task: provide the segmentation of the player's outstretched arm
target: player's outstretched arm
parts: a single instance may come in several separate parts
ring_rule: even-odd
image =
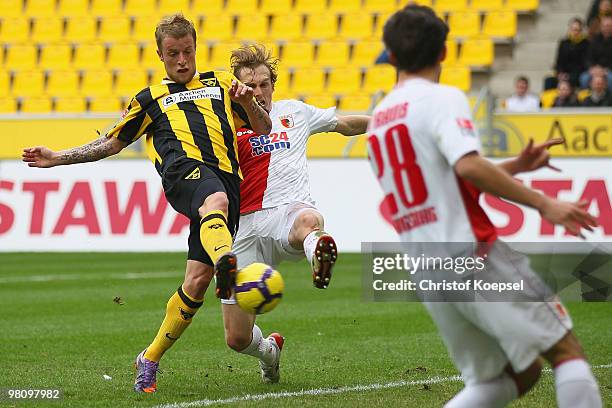
[[[253,131],[259,134],[270,134],[272,127],[272,122],[267,112],[255,101],[254,97],[253,88],[234,80],[230,89],[229,90],[230,99],[235,102],[240,104],[245,110]]]
[[[345,116],[337,116],[337,124],[334,131],[342,134],[346,136],[351,136],[364,134],[367,129],[368,123],[371,117],[366,115],[349,115]]]
[[[523,149],[519,155],[514,158],[503,162],[498,165],[500,168],[512,175],[513,175],[523,172],[533,171],[543,167],[547,167],[556,171],[561,171],[557,167],[553,166],[549,163],[550,157],[548,150],[552,146],[564,143],[563,138],[557,138],[548,140],[538,145],[534,145],[534,141],[530,138],[528,145]]]
[[[57,152],[43,146],[32,147],[23,149],[22,160],[27,163],[29,167],[47,168],[56,166],[96,161],[110,156],[116,154],[126,147],[126,143],[114,137],[108,137],[105,135],[85,145]]]
[[[455,164],[455,172],[461,177],[470,182],[483,191],[505,199],[537,209],[545,219],[552,223],[564,226],[569,232],[575,235],[581,235],[581,227],[592,232],[592,228],[598,225],[597,220],[586,211],[587,202],[580,202],[574,203],[558,201],[526,187],[516,181],[507,173],[475,152],[471,152],[459,159]]]

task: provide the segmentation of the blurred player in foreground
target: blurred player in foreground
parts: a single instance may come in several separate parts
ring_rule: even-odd
[[[162,18],[155,31],[159,59],[163,61],[167,76],[161,84],[149,86],[135,96],[119,122],[106,134],[87,145],[59,152],[55,152],[45,147],[24,148],[23,159],[31,167],[46,167],[95,161],[118,153],[141,136],[146,133],[147,149],[161,178],[166,198],[173,208],[190,219],[189,251],[184,282],[168,301],[165,318],[155,339],[136,359],[137,375],[134,387],[137,392],[154,392],[156,388],[156,375],[161,357],[183,333],[202,304],[204,295],[214,273],[227,276],[236,270],[236,258],[232,251],[232,238],[238,226],[239,216],[239,187],[242,176],[239,167],[235,131],[237,127],[248,126],[261,133],[269,132],[271,124],[268,114],[256,102],[251,88],[242,84],[230,73],[213,71],[198,73],[195,66],[196,32],[192,23],[179,14]],[[228,297],[229,281],[217,278],[217,295]]]
[[[527,258],[513,252],[512,263],[498,256],[505,246],[497,239],[495,229],[478,203],[478,192],[483,191],[537,209],[545,220],[562,226],[577,236],[582,229],[591,230],[598,222],[585,211],[586,203],[561,202],[538,193],[513,180],[505,171],[479,156],[480,144],[472,122],[467,98],[458,89],[438,84],[448,28],[429,7],[409,6],[391,16],[384,27],[384,41],[392,63],[398,71],[398,83],[376,108],[368,130],[370,161],[384,191],[386,202],[394,209],[393,216],[401,241],[418,243],[435,242],[489,243],[488,273],[493,272],[512,279],[513,274],[533,276]],[[541,373],[540,355],[553,366],[558,404],[561,408],[602,407],[598,386],[572,328],[571,320],[561,302],[424,302],[436,324],[450,354],[463,376],[465,388],[446,404],[445,408],[503,407],[532,388]],[[407,221],[423,210],[435,214],[414,225]]]
[[[240,225],[234,246],[240,268],[255,262],[262,262],[274,266],[283,260],[300,260],[305,256],[311,264],[314,285],[318,288],[326,288],[329,284],[337,254],[336,244],[331,236],[324,231],[324,220],[310,195],[306,149],[307,140],[314,133],[335,131],[348,136],[364,134],[370,117],[365,115],[340,116],[336,114],[335,108],[320,109],[296,100],[284,100],[271,102],[277,77],[277,61],[266,48],[260,45],[251,45],[236,50],[232,53],[231,62],[234,75],[254,90],[254,96],[269,114],[272,121],[272,131],[263,133],[244,128],[238,130],[239,157],[244,178],[241,188]],[[255,322],[255,315],[241,311],[233,297],[229,299],[222,299],[226,341],[229,347],[241,353],[251,355],[259,359],[262,377],[265,382],[278,382],[280,353],[283,338],[276,334],[266,339]]]

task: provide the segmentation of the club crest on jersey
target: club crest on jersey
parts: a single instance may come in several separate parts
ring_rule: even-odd
[[[292,114],[287,114],[289,115],[280,116],[279,119],[281,124],[286,128],[293,128],[294,126],[294,119]]]
[[[291,145],[288,136],[286,132],[281,132],[277,133],[272,133],[269,135],[256,135],[248,138],[251,148],[253,157],[258,156],[278,150],[286,149],[290,149]]]
[[[461,131],[464,136],[476,137],[475,129],[472,121],[468,119],[458,118],[457,123]]]
[[[209,79],[201,79],[200,81],[204,86],[208,87],[212,87],[219,86],[218,82],[216,78],[211,78]]]

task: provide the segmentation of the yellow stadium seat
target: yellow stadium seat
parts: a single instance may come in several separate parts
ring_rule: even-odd
[[[102,44],[84,44],[75,47],[74,67],[78,69],[94,69],[103,67],[105,63],[105,57],[106,53],[105,48]]]
[[[62,97],[78,95],[79,85],[79,76],[77,72],[73,70],[57,70],[49,73],[48,81],[46,91],[48,95],[56,97]]]
[[[529,12],[537,10],[539,6],[539,0],[506,0],[505,7],[516,11],[523,12]]]
[[[345,111],[352,111],[367,112],[371,105],[372,99],[369,95],[361,93],[357,93],[353,94],[347,95],[342,96],[340,103],[339,109]]]
[[[86,44],[94,41],[96,37],[97,24],[96,19],[90,16],[85,16],[83,17],[72,17],[68,19],[66,31],[64,35],[64,39],[69,42]]]
[[[89,97],[108,96],[112,94],[113,77],[111,72],[108,70],[93,69],[84,72],[83,75],[80,91],[81,95]]]
[[[178,12],[182,12],[183,14],[187,15],[190,9],[189,4],[190,0],[160,0],[158,11],[159,15],[168,15],[173,14]]]
[[[345,14],[343,13],[356,13],[361,11],[361,0],[330,0],[329,8],[329,12]]]
[[[37,53],[38,55],[37,47],[33,45],[13,45],[8,48],[4,64],[6,69],[15,70],[27,70],[34,69],[37,65]]]
[[[23,16],[23,0],[3,0],[2,5],[2,19],[9,18],[15,18]]]
[[[122,11],[122,0],[92,0],[91,7],[91,15],[98,17],[108,17],[117,16],[121,15]]]
[[[274,93],[284,94],[288,92],[290,88],[289,89],[290,79],[290,74],[289,69],[279,68],[277,72],[277,78],[276,82],[274,86]]]
[[[0,70],[0,98],[9,95],[10,87],[10,75],[8,71],[4,70]]]
[[[218,15],[224,13],[224,0],[194,0],[191,4],[191,8],[190,15],[195,16],[199,16]]]
[[[454,37],[472,37],[477,36],[480,32],[480,14],[475,11],[467,11],[463,12],[454,12],[449,15],[449,24],[450,34]]]
[[[327,67],[337,67],[344,66],[348,63],[349,55],[349,44],[342,41],[329,41],[323,42],[319,45],[316,61],[316,65]]]
[[[28,97],[39,96],[44,93],[44,88],[45,76],[43,72],[39,70],[24,71],[15,72],[13,81],[12,94],[18,97]]]
[[[391,18],[392,13],[384,13],[377,15],[375,21],[374,32],[372,38],[376,40],[382,40],[383,35],[383,31],[384,25],[389,18],[390,16]]]
[[[392,89],[396,82],[396,73],[394,68],[388,64],[379,64],[373,66],[366,71],[363,89],[364,93],[372,94],[380,91],[387,92]]]
[[[480,38],[473,38],[465,40],[462,44],[461,52],[459,58],[459,63],[463,65],[472,66],[489,66],[493,63],[494,55],[494,46],[492,40],[489,38],[482,37]]]
[[[0,98],[0,114],[11,114],[16,113],[17,109],[17,104],[15,99],[13,98]]]
[[[232,16],[228,14],[224,14],[220,15],[207,15],[203,23],[202,28],[199,33],[199,41],[226,41],[233,38],[233,31],[234,21]]]
[[[120,69],[135,68],[139,66],[140,50],[136,44],[132,43],[115,43],[110,46],[108,56],[107,67],[113,69]]]
[[[307,17],[305,32],[305,37],[310,39],[319,40],[324,40],[336,37],[337,33],[337,26],[338,18],[335,14],[327,13],[325,14],[312,14]]]
[[[117,16],[113,17],[104,17],[101,22],[100,29],[98,35],[99,41],[108,42],[126,41],[130,35],[130,27],[131,23],[129,18],[126,16]]]
[[[363,8],[365,12],[374,13],[389,13],[394,11],[398,9],[397,0],[365,0]]]
[[[155,32],[157,21],[151,18],[151,16],[138,16],[134,18],[134,25],[131,37],[132,40],[140,42],[155,42]]]
[[[124,108],[123,104],[121,99],[113,96],[101,97],[90,98],[89,111],[97,113],[110,113],[121,112]]]
[[[142,51],[141,67],[147,69],[156,69],[163,65],[163,62],[161,62],[157,53],[157,48],[156,43],[148,43]],[[198,46],[196,55],[205,55],[207,50],[202,49]]]
[[[167,75],[163,65],[152,71],[150,78],[151,78],[150,83],[153,84],[157,84],[163,82],[161,81],[167,77]],[[202,72],[209,70],[205,65],[201,66],[198,66],[199,71]]]
[[[62,37],[64,24],[62,19],[58,17],[42,17],[38,18],[34,18],[31,36],[31,41],[38,43],[55,43],[60,41]]]
[[[326,89],[327,93],[338,94],[352,94],[356,93],[360,90],[362,73],[360,68],[336,68],[329,73],[328,83]]]
[[[5,43],[14,44],[25,43],[29,41],[30,24],[29,20],[25,18],[7,18],[2,20],[2,29],[0,33],[0,43]]]
[[[339,35],[344,38],[357,40],[371,37],[373,33],[373,18],[369,13],[361,13],[347,14],[343,15]]]
[[[259,12],[268,15],[287,14],[291,12],[292,6],[292,0],[262,0],[260,5]]]
[[[123,12],[123,14],[133,17],[139,18],[147,17],[151,20],[151,16],[155,16],[158,15],[157,8],[157,0],[126,0]]]
[[[483,24],[483,34],[489,37],[498,38],[513,38],[517,32],[517,18],[516,13],[512,10],[500,10],[496,11],[490,11],[485,16]]]
[[[475,10],[482,11],[486,11],[499,10],[503,8],[503,0],[470,0],[470,9]]]
[[[466,10],[468,8],[467,4],[467,0],[435,0],[434,9],[435,7],[436,12],[440,13],[444,13],[462,11]]]
[[[253,15],[243,15],[238,17],[236,27],[235,37],[241,40],[261,40],[267,37],[268,31],[268,17],[262,14],[255,14]]]
[[[432,8],[433,6],[433,0],[415,0],[414,3],[422,6],[426,6]],[[406,3],[402,3],[401,1],[399,2],[400,8]]]
[[[362,41],[358,42],[354,45],[353,52],[351,60],[351,65],[355,66],[368,67],[374,64],[376,59],[384,49],[384,44],[380,41]]]
[[[21,113],[31,113],[35,114],[50,113],[52,110],[52,100],[48,97],[41,96],[39,97],[28,97],[23,99],[21,105]]]
[[[446,49],[447,51],[445,60],[443,62],[444,65],[452,65],[456,64],[457,58],[457,43],[454,39],[450,39],[446,41]]]
[[[296,13],[309,14],[313,14],[324,13],[327,8],[327,0],[296,0],[294,6],[294,10]]]
[[[114,88],[114,95],[131,98],[149,85],[148,80],[148,72],[141,70],[127,70],[119,73],[117,77],[117,81]]]
[[[82,97],[75,96],[71,97],[63,97],[55,99],[55,106],[54,111],[58,113],[81,113],[86,111],[86,100]]]
[[[50,17],[55,16],[56,0],[28,0],[25,7],[24,14],[30,17]]]
[[[337,100],[335,96],[330,94],[311,94],[313,95],[308,95],[304,97],[304,102],[310,105],[320,108],[326,108],[333,107],[337,105]]]
[[[282,52],[282,64],[288,67],[305,67],[313,65],[314,59],[314,46],[311,42],[305,41],[299,42],[291,42],[284,45]]]
[[[552,107],[553,104],[555,99],[558,95],[558,90],[556,89],[550,89],[543,91],[540,95],[540,100],[543,108],[547,109]]]
[[[205,69],[229,69],[231,52],[241,46],[241,44],[237,42],[228,42],[226,43],[219,43],[215,45],[212,49],[207,68]]]
[[[441,73],[440,79],[440,83],[457,87],[458,88],[465,92],[469,91],[471,87],[471,76],[470,69],[465,66],[444,66]]]
[[[258,12],[258,0],[227,0],[226,11],[233,15],[248,15],[255,16]]]
[[[84,17],[88,15],[89,11],[89,0],[60,0],[58,8],[58,15],[65,17]]]
[[[289,40],[295,40],[302,37],[303,18],[301,14],[292,13],[290,14],[278,14],[273,16],[269,36],[271,39],[288,41]]]
[[[319,94],[323,92],[325,81],[325,73],[322,69],[312,68],[301,68],[295,70],[291,87],[292,92],[299,95]]]
[[[50,70],[57,69],[68,69],[71,65],[72,49],[70,45],[64,44],[60,44],[56,45],[47,45],[42,48],[39,66],[42,69]]]

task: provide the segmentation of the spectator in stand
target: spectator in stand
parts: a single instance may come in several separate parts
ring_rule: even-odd
[[[607,80],[606,76],[602,75],[594,75],[591,80],[591,94],[582,102],[582,106],[587,107],[608,107],[612,106],[612,97],[610,92],[608,88]]]
[[[539,97],[529,92],[529,81],[527,77],[523,76],[519,76],[515,82],[515,94],[505,100],[505,106],[506,110],[514,112],[536,112],[540,110],[540,102]]]
[[[580,104],[575,93],[572,85],[569,81],[565,80],[560,80],[557,87],[558,91],[558,95],[555,99],[552,106],[553,108],[560,107],[575,107],[580,106]]]
[[[555,87],[562,80],[570,81],[574,87],[579,85],[579,80],[580,74],[586,71],[588,67],[586,62],[589,49],[589,41],[584,33],[584,27],[581,18],[574,18],[570,19],[568,33],[566,37],[559,41],[555,65],[556,77],[550,77],[545,80],[545,89],[550,89]]]
[[[599,34],[600,30],[601,19],[606,16],[612,16],[612,0],[595,0],[592,5],[591,9],[587,18],[588,35],[591,40],[595,35]]]
[[[604,16],[601,20],[601,32],[592,39],[589,49],[588,58],[589,70],[580,75],[580,85],[584,88],[586,88],[592,77],[596,75],[603,70],[607,76],[607,82],[612,85],[612,16]]]

